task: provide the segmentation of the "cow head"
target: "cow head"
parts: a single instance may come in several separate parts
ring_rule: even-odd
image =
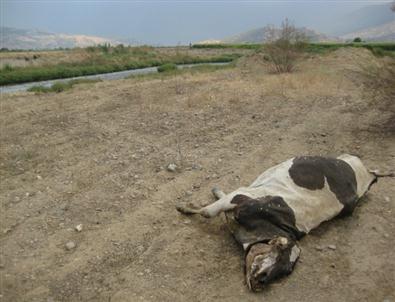
[[[285,237],[277,237],[266,243],[256,243],[251,246],[246,256],[246,281],[249,288],[254,291],[261,291],[269,283],[273,280],[285,275],[291,273],[300,253],[300,250],[295,242]]]

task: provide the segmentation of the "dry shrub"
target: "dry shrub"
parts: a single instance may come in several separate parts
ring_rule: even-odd
[[[270,62],[273,72],[279,73],[292,72],[295,67],[296,61],[301,57],[307,46],[307,36],[293,25],[286,19],[282,24],[280,29],[272,28],[269,32],[268,42],[264,45],[264,51]]]
[[[387,57],[382,60],[378,61],[379,60],[363,63],[360,64],[360,69],[358,73],[361,77],[364,85],[365,91],[370,97],[372,100],[372,106],[376,107],[388,116],[385,122],[380,125],[382,131],[394,134],[395,132],[395,63],[395,59],[391,57]]]

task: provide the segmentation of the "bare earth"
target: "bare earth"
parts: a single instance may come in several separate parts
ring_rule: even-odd
[[[386,170],[395,170],[395,135],[383,126],[390,115],[362,87],[357,75],[352,72],[360,59],[375,60],[368,51],[342,49],[328,55],[306,59],[295,73],[286,75],[270,75],[255,55],[239,61],[237,68],[159,78],[131,79],[77,86],[68,92],[37,95],[26,93],[1,96],[1,216],[0,301],[322,301],[395,301],[395,179],[381,179],[361,202],[352,216],[327,223],[300,241],[302,250],[301,259],[291,275],[276,282],[261,294],[250,293],[244,283],[243,254],[229,233],[223,216],[211,220],[179,214],[174,208],[178,202],[190,202],[197,206],[213,202],[210,190],[215,185],[227,192],[252,182],[261,172],[275,164],[297,155],[338,155],[345,152],[359,155],[368,167]],[[179,168],[177,172],[168,172],[165,166],[175,162]],[[69,251],[64,246],[71,240],[77,245]],[[74,229],[82,223],[81,233]]]

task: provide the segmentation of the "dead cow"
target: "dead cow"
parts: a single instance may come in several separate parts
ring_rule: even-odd
[[[224,193],[218,189],[213,189],[213,194],[218,198],[216,202],[200,209],[194,209],[182,206],[177,206],[178,210],[185,214],[199,214],[205,217],[214,217],[220,213],[225,212],[230,229],[235,238],[243,247],[245,251],[245,263],[246,281],[249,288],[254,291],[260,291],[271,281],[281,276],[291,273],[300,253],[296,240],[308,233],[322,223],[337,216],[351,214],[360,198],[366,193],[379,176],[393,176],[393,174],[380,174],[376,171],[370,171],[366,168],[358,157],[345,154],[335,158],[313,156],[295,157],[269,169],[262,174],[248,187],[242,187],[229,194]]]

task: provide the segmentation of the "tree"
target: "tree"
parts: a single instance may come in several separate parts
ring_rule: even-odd
[[[291,72],[293,71],[296,62],[303,53],[307,45],[308,40],[305,34],[290,23],[288,19],[285,19],[279,29],[273,27],[269,29],[268,42],[264,46],[264,51],[269,58],[273,68],[273,71],[278,73]]]
[[[356,39],[355,37],[353,41],[354,43],[358,43],[362,42],[362,39],[360,37],[356,37]]]

